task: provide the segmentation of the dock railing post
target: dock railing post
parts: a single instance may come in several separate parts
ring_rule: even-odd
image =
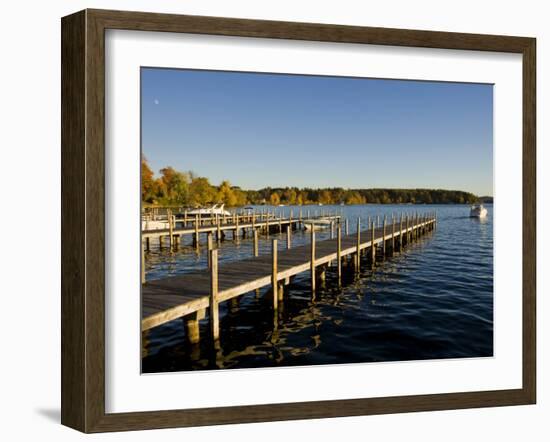
[[[361,238],[360,225],[361,227],[360,221],[360,217],[358,217],[357,222],[356,242],[355,271],[358,272],[360,271],[360,252]]]
[[[341,255],[341,241],[342,233],[341,224],[340,220],[338,220],[337,227],[337,266],[338,284],[341,285],[342,268]]]
[[[330,239],[334,239],[334,221],[331,221],[330,226]]]
[[[286,243],[286,248],[289,249],[291,248],[291,230],[290,225],[287,225],[286,230],[286,235],[287,239]]]
[[[376,256],[375,235],[375,227],[374,220],[372,221],[371,230],[371,268],[375,268]]]
[[[269,212],[268,212],[265,219],[265,223],[266,237],[269,238]]]
[[[399,252],[400,254],[402,249],[403,251],[403,212],[401,212],[401,216],[399,218]]]
[[[146,280],[145,271],[145,255],[143,239],[140,238],[141,254],[141,283],[144,284],[145,284]]]
[[[391,241],[392,243],[391,252],[392,257],[395,251],[395,218],[392,212],[392,232]]]
[[[170,209],[168,209],[167,212],[168,223],[169,229],[169,242],[170,252],[173,252],[174,248],[173,241],[174,243],[173,232],[173,224],[172,213]]]
[[[278,307],[278,301],[279,297],[278,290],[278,244],[277,239],[273,239],[272,242],[272,279],[271,277],[272,282],[273,304],[273,310],[276,311]]]
[[[383,222],[382,242],[382,252],[384,259],[386,256],[386,215],[384,215]]]
[[[345,220],[345,232],[346,236],[349,235],[349,221],[347,217]]]
[[[207,264],[208,264],[208,268],[211,268],[212,263],[211,262],[211,253],[210,253],[213,249],[213,242],[212,237],[213,235],[211,231],[210,230],[207,234],[207,255],[208,259]]]
[[[218,249],[214,249],[210,251],[211,257],[210,287],[210,325],[212,337],[213,340],[219,340],[219,317],[218,294]]]
[[[422,216],[422,234],[426,235],[426,227],[428,219],[428,216],[424,213]]]
[[[197,213],[195,216],[195,221],[194,225],[195,231],[194,238],[195,246],[198,250],[199,244],[199,216]]]
[[[259,255],[258,250],[258,231],[255,227],[253,230],[253,256],[256,257]]]
[[[310,262],[311,284],[311,288],[312,292],[315,292],[316,287],[315,264],[316,253],[315,246],[315,233],[314,226],[312,223],[311,228],[311,232],[310,236],[311,240],[311,249]]]

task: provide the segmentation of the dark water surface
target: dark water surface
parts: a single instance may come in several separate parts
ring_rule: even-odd
[[[209,336],[208,315],[201,323],[201,343],[193,346],[187,343],[184,324],[180,319],[151,330],[143,337],[142,371],[146,373],[172,371],[283,366],[474,357],[487,357],[493,355],[493,213],[491,205],[486,206],[489,212],[486,220],[469,218],[469,207],[464,205],[433,206],[367,205],[366,206],[322,207],[324,211],[337,210],[350,219],[350,233],[355,229],[357,216],[361,217],[364,226],[368,216],[437,211],[438,228],[377,266],[373,272],[365,268],[358,277],[351,272],[344,272],[343,288],[337,289],[335,269],[328,269],[326,283],[311,297],[308,271],[300,274],[286,290],[278,319],[274,320],[268,288],[262,289],[258,297],[253,291],[241,297],[238,304],[227,302],[220,304],[220,342],[214,344]],[[206,267],[206,251],[203,244],[198,255],[191,246],[188,238],[185,245],[172,255],[167,251],[152,250],[146,257],[147,279],[155,279],[188,272]],[[252,239],[241,240],[238,245],[229,239],[221,243],[220,261],[239,260],[252,255]],[[308,243],[309,235],[298,231],[293,234],[293,245]],[[259,253],[269,253],[271,241],[261,237]],[[318,232],[318,240],[328,238],[329,232]],[[280,235],[280,248],[285,247],[285,236]],[[294,217],[298,214],[298,208],[294,208]],[[276,208],[288,212],[289,208]]]

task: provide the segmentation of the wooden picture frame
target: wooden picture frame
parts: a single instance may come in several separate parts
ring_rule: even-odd
[[[316,24],[100,10],[85,10],[62,18],[62,406],[61,419],[63,424],[84,432],[98,432],[331,417],[527,404],[536,403],[536,318],[535,301],[536,279],[536,77],[535,65],[536,43],[534,38]],[[523,351],[522,357],[523,385],[518,389],[291,403],[109,414],[105,410],[105,164],[105,29],[116,29],[316,41],[501,52],[522,54],[523,66]]]

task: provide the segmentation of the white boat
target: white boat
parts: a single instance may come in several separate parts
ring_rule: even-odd
[[[201,217],[206,217],[219,215],[223,216],[224,215],[231,216],[230,212],[224,209],[224,204],[214,204],[213,206],[206,208],[193,209],[193,210],[187,212],[188,215],[191,216],[199,215]]]
[[[486,217],[488,212],[486,208],[481,204],[475,204],[471,206],[470,213],[470,217],[480,218],[484,218]]]
[[[312,229],[316,231],[328,228],[330,225],[332,221],[331,220],[323,219],[310,219],[302,221],[306,230],[312,230]]]
[[[166,220],[156,220],[142,219],[142,231],[155,230],[160,230],[169,229],[169,222]]]

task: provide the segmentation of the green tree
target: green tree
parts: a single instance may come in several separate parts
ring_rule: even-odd
[[[208,179],[203,177],[195,177],[191,182],[189,188],[189,204],[192,206],[199,206],[212,203],[216,198],[216,191],[213,186],[211,186]]]
[[[142,155],[141,164],[141,197],[143,202],[152,203],[154,202],[155,194],[155,183],[154,176],[153,172],[149,166],[146,158]]]
[[[237,205],[237,197],[228,180],[222,182],[219,188],[217,200],[219,203],[223,203],[228,206],[232,207]]]
[[[280,198],[277,192],[273,192],[270,196],[270,204],[274,206],[278,206],[280,203]]]

